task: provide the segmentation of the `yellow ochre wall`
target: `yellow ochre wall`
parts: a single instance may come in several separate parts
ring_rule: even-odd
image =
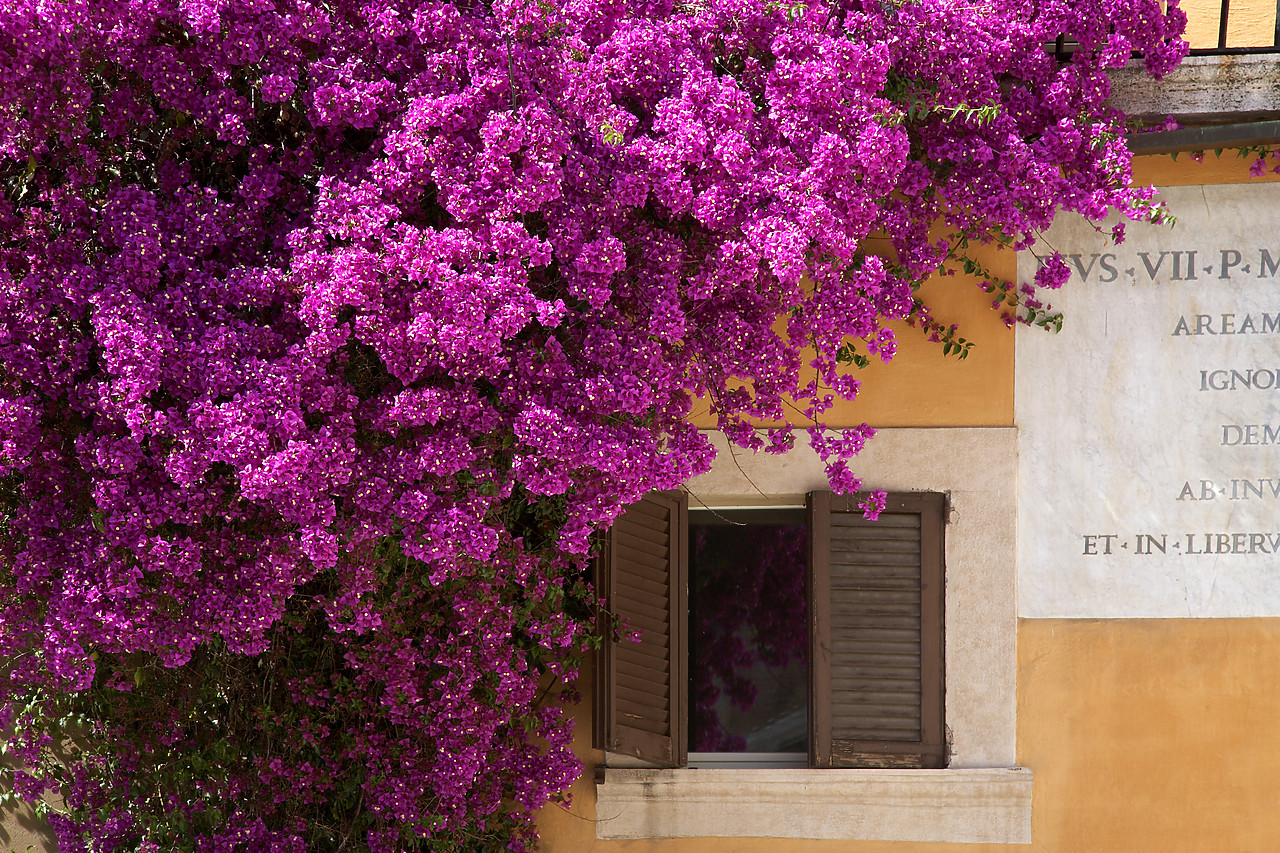
[[[940,344],[928,341],[920,330],[901,323],[890,324],[898,340],[898,353],[891,363],[884,364],[874,357],[870,366],[854,372],[864,385],[855,403],[839,402],[826,417],[831,425],[850,426],[865,422],[877,427],[932,426],[1009,426],[1013,424],[1013,333],[990,307],[992,299],[979,289],[979,280],[959,274],[953,277],[937,277],[924,285],[920,294],[938,322],[959,325],[959,335],[976,343],[963,362],[955,356],[943,358]],[[1016,255],[1010,251],[998,251],[993,247],[974,247],[970,255],[1006,281],[1016,278]],[[692,419],[699,428],[713,428],[717,425],[704,404],[696,406]]]
[[[1240,853],[1280,851],[1280,619],[1021,620],[1018,637],[1018,760],[1035,772],[1031,851],[1095,853]]]

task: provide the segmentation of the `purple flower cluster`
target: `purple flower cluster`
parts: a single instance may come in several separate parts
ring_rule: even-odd
[[[1155,0],[913,0],[789,5],[768,0],[647,0],[639,2],[484,0],[15,0],[0,9],[0,722],[28,767],[24,796],[56,786],[67,806],[52,818],[64,850],[450,850],[532,843],[532,814],[578,774],[563,702],[585,652],[595,604],[585,575],[592,537],[648,490],[674,488],[710,465],[711,446],[687,421],[695,398],[707,400],[736,444],[780,453],[793,444],[789,427],[757,434],[760,418],[808,427],[838,489],[860,488],[848,465],[871,431],[823,432],[824,412],[860,387],[849,365],[896,351],[885,321],[906,319],[940,333],[914,288],[971,241],[998,239],[1026,248],[1059,210],[1148,216],[1152,191],[1132,188],[1120,114],[1107,107],[1107,71],[1140,50],[1152,74],[1166,73],[1184,53],[1182,12]],[[1043,48],[1062,33],[1082,46],[1064,66]],[[868,254],[870,235],[888,238],[892,259]]]

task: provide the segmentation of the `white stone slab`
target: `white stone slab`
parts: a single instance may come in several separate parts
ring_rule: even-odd
[[[714,836],[1000,844],[1030,844],[1033,774],[1025,768],[953,770],[897,769],[698,770],[644,770],[608,768],[597,784],[597,839],[640,839]]]
[[[1024,328],[1017,335],[1015,413],[1020,430],[1018,519],[1019,616],[1035,618],[1246,617],[1280,614],[1280,184],[1173,187],[1161,193],[1178,219],[1174,228],[1129,223],[1126,243],[1110,246],[1097,229],[1077,217],[1062,217],[1041,243],[1072,257],[1073,277],[1052,302],[1066,313],[1066,326],[1058,336]],[[1018,271],[1024,280],[1034,274],[1036,258],[1023,252]]]

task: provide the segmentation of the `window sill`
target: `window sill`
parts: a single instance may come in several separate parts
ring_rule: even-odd
[[[919,770],[865,769],[688,769],[673,770],[600,768],[597,786],[597,839],[620,839],[691,837],[744,837],[1006,844],[1030,844],[1031,838],[1032,772],[1024,768]]]

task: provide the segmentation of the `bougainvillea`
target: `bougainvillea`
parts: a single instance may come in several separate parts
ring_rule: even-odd
[[[711,448],[687,420],[694,398],[708,400],[729,438],[746,447],[785,451],[791,431],[756,432],[755,418],[808,427],[836,488],[857,487],[848,464],[871,430],[821,431],[831,401],[857,394],[856,365],[895,352],[886,321],[909,319],[952,350],[961,344],[920,302],[914,287],[977,240],[1027,247],[1058,210],[1152,216],[1149,190],[1131,189],[1121,116],[1107,107],[1107,71],[1141,51],[1152,74],[1167,72],[1183,54],[1181,12],[1154,0],[566,0],[12,0],[0,13],[0,724],[26,768],[12,782],[28,800],[57,789],[48,812],[64,851],[478,850],[532,844],[531,814],[577,775],[564,708],[594,606],[586,563],[593,535],[646,490],[675,487],[710,464]],[[1052,266],[1027,290],[988,280],[999,304],[1043,320],[1034,285],[1060,285]],[[1044,48],[1061,34],[1080,45],[1065,65]],[[870,234],[886,237],[893,252],[868,254]]]

